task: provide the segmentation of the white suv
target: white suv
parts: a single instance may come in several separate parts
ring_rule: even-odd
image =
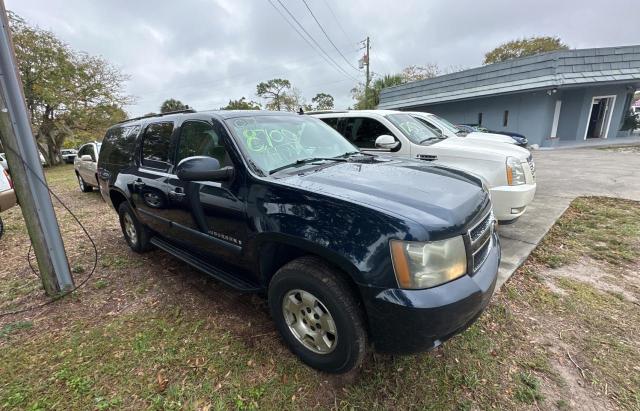
[[[334,128],[363,151],[402,156],[428,161],[434,161],[442,165],[459,169],[480,177],[490,190],[494,213],[499,221],[506,223],[514,221],[523,214],[534,196],[536,188],[535,177],[535,166],[529,151],[511,144],[497,143],[437,134],[423,123],[405,112],[386,110],[363,110],[312,114]]]
[[[16,205],[16,197],[12,183],[8,173],[2,164],[0,166],[0,212],[1,212]],[[0,236],[1,238],[4,231],[3,221],[0,216]]]
[[[92,142],[84,145],[79,149],[74,160],[74,169],[78,181],[79,187],[82,192],[91,192],[94,187],[99,188],[99,184],[97,176],[97,165],[101,144],[102,143]]]
[[[478,140],[482,142],[494,142],[512,144],[516,144],[516,141],[512,138],[506,135],[491,133],[472,132],[468,133],[460,129],[445,119],[434,114],[423,112],[406,112],[421,121],[431,128],[437,130],[445,136],[450,137],[463,137],[469,140]]]

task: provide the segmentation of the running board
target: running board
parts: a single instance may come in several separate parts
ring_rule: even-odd
[[[153,237],[149,240],[152,244],[185,262],[197,269],[209,275],[227,285],[238,290],[246,292],[257,292],[261,290],[260,287],[243,279],[238,278],[206,262],[199,257],[181,248],[177,247],[163,239],[159,237]]]

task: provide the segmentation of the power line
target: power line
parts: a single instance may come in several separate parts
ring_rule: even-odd
[[[329,3],[328,0],[323,0],[326,6],[329,10],[335,21],[340,29],[344,35],[346,40],[351,44],[355,44],[355,43],[352,38],[346,31],[340,22],[332,8]]]
[[[331,39],[327,33],[324,28],[314,14],[308,4],[306,0],[302,0],[305,6],[327,39],[334,48],[340,55],[347,64],[357,71],[359,71],[359,69],[357,68],[350,62],[348,60],[335,44]]]
[[[359,81],[346,71],[325,51],[315,39],[304,27],[297,19],[282,2],[281,0],[276,0],[280,5],[287,13],[290,17],[297,25],[315,45],[332,64],[345,75],[356,81]],[[271,0],[268,0],[270,4],[274,7],[290,26],[294,28],[297,33],[306,41],[309,46],[315,49],[309,42],[305,36],[297,29],[293,25],[281,12],[275,5]]]

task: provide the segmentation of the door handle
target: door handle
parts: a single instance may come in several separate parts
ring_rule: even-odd
[[[185,197],[186,195],[182,188],[176,187],[175,190],[173,190],[169,191],[169,196],[177,199],[181,199]]]

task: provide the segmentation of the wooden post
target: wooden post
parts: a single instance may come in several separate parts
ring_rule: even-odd
[[[12,42],[4,0],[0,0],[0,18],[2,26],[0,32],[0,138],[4,147],[9,168],[18,200],[37,260],[41,278],[46,293],[52,297],[72,288],[73,283],[62,239],[50,195],[48,191],[35,140],[33,136],[28,115]]]

